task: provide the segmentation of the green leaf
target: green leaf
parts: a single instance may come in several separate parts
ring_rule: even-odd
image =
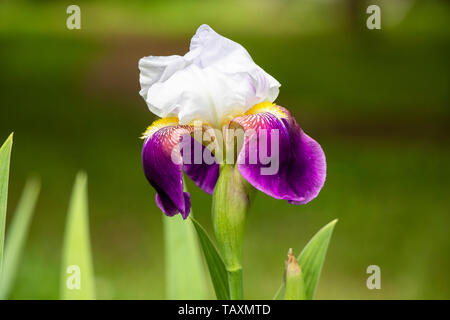
[[[87,187],[87,177],[85,173],[81,172],[77,174],[73,189],[67,218],[62,258],[61,282],[60,284],[61,288],[60,295],[61,299],[70,300],[86,300],[95,299],[95,287],[90,244],[88,212]]]
[[[226,268],[224,263],[220,255],[204,229],[192,216],[191,219],[194,225],[201,243],[203,250],[204,255],[206,259],[211,278],[215,291],[217,299],[222,300],[230,300],[229,287]]]
[[[208,289],[206,280],[204,267],[198,242],[195,235],[195,231],[191,219],[183,220],[181,215],[177,214],[176,216],[170,217],[163,215],[163,220],[165,243],[166,287],[167,299],[174,300],[181,300],[190,299],[201,300],[208,299]],[[183,190],[187,191],[185,185]],[[190,215],[193,214],[191,209]]]
[[[316,233],[312,239],[311,239],[297,258],[299,264],[302,272],[305,286],[305,300],[313,300],[314,295],[326,254],[330,239],[332,235],[334,227],[337,222],[337,219],[329,223]],[[284,293],[284,283],[273,298],[277,300],[283,299]]]
[[[11,223],[8,229],[5,250],[5,257],[4,266],[0,281],[0,299],[7,299],[15,279],[23,249],[24,248],[35,205],[37,201],[40,189],[40,183],[38,179],[30,179],[27,183],[14,215]]]
[[[10,162],[11,152],[13,140],[13,134],[11,134],[5,142],[0,149],[0,274],[2,269],[3,263],[3,255],[5,235],[6,214],[7,206],[8,187],[9,175]]]

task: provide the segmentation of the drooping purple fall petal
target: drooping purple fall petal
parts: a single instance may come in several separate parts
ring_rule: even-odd
[[[277,199],[283,199],[293,204],[305,204],[317,196],[325,181],[326,173],[326,162],[324,152],[318,143],[303,132],[289,112],[285,109],[277,106],[279,112],[275,114],[269,111],[251,114],[236,118],[232,121],[239,124],[247,133],[252,131],[255,133],[245,136],[244,145],[238,156],[238,168],[242,176],[257,189]],[[270,164],[264,158],[265,154],[273,160]],[[278,148],[273,148],[272,143],[278,143]],[[277,170],[271,172],[274,165]],[[279,155],[271,154],[271,150]],[[280,118],[279,114],[285,115]],[[274,136],[274,141],[270,140]]]
[[[183,170],[189,178],[195,182],[195,184],[208,194],[212,194],[219,176],[219,165],[216,159],[206,147],[190,136],[189,137],[185,136],[186,140],[184,138],[180,145],[183,158]],[[195,150],[200,148],[202,157],[199,160],[201,161],[196,161],[194,154]],[[205,158],[214,159],[214,163],[206,163]],[[204,158],[205,153],[209,154]]]
[[[173,126],[163,127],[155,132],[145,140],[142,152],[142,157],[144,172],[147,179],[157,192],[156,197],[156,202],[158,206],[166,215],[171,216],[180,213],[185,220],[189,214],[191,205],[189,193],[183,191],[183,167],[187,175],[200,187],[207,192],[211,194],[217,180],[219,172],[219,167],[217,163],[209,164],[202,162],[201,164],[189,163],[183,164],[183,159],[190,159],[183,157],[182,150],[194,149],[200,147],[203,153],[205,152],[204,147],[190,136],[192,129],[190,126]],[[191,143],[182,143],[188,141]]]

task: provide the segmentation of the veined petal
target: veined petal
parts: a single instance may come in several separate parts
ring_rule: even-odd
[[[186,140],[182,142],[181,151],[183,158],[189,162],[184,161],[183,166],[184,171],[189,178],[195,182],[195,184],[208,194],[212,194],[220,173],[219,166],[216,158],[212,155],[211,151],[192,137],[190,137],[190,143]],[[196,149],[200,149],[203,156],[197,164],[194,154]],[[209,163],[205,162],[205,158],[211,158],[215,162]],[[205,153],[209,154],[205,157]]]
[[[190,197],[189,193],[183,191],[183,168],[188,176],[200,187],[207,192],[211,193],[217,181],[219,171],[219,167],[217,163],[207,164],[203,162],[196,164],[190,160],[190,157],[183,157],[183,152],[188,152],[193,154],[197,148],[203,152],[209,152],[205,147],[191,137],[193,130],[192,126],[184,125],[180,125],[172,119],[162,119],[155,122],[147,131],[144,135],[145,139],[142,153],[142,157],[144,172],[147,179],[157,192],[156,197],[156,202],[158,206],[166,215],[172,216],[180,212],[185,220],[190,212]]]
[[[247,132],[254,130],[252,134],[246,135],[243,147],[238,156],[238,169],[244,178],[257,189],[277,199],[283,199],[294,204],[305,204],[317,196],[325,181],[326,173],[326,162],[324,152],[318,143],[303,132],[289,112],[284,108],[270,104],[262,104],[250,110],[247,115],[236,118],[232,122],[238,124]],[[261,153],[262,148],[268,150]],[[265,154],[270,160],[264,159]],[[256,156],[256,161],[250,158]]]
[[[193,120],[202,120],[219,127],[237,115],[243,113],[254,105],[264,101],[274,101],[278,94],[280,84],[260,67],[254,63],[247,51],[240,45],[218,34],[207,25],[201,25],[191,41],[190,51],[185,56],[155,57],[145,57],[139,61],[141,89],[140,93],[144,98],[152,112],[161,117],[174,116],[179,118],[181,124],[187,124]]]

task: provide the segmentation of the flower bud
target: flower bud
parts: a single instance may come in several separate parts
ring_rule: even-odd
[[[286,263],[286,279],[285,296],[285,300],[304,300],[305,298],[304,289],[305,291],[303,277],[301,269],[296,258],[293,254],[292,249],[289,249],[288,256]]]

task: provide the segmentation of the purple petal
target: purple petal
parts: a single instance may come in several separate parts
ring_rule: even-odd
[[[189,193],[183,191],[183,178],[182,169],[184,168],[188,176],[199,186],[207,192],[211,193],[217,180],[219,171],[218,164],[214,163],[210,165],[204,164],[189,164],[189,157],[183,157],[182,153],[188,154],[193,153],[194,148],[205,149],[202,145],[194,140],[190,135],[193,127],[177,125],[164,127],[158,130],[145,140],[142,152],[143,169],[147,179],[157,192],[156,197],[156,202],[159,208],[168,216],[173,216],[179,212],[185,220],[188,217],[191,205]],[[188,163],[182,164],[185,159]],[[189,145],[185,141],[191,142]]]
[[[188,177],[194,181],[196,185],[209,194],[212,194],[219,176],[219,165],[216,159],[208,149],[190,136],[190,142],[187,146],[182,141],[181,150],[184,162],[183,167],[184,171]],[[196,163],[194,156],[195,150],[201,150],[201,154],[208,157],[202,157],[200,163]],[[205,159],[213,159],[213,163],[209,164],[205,162]]]
[[[317,196],[325,181],[326,173],[326,164],[324,152],[318,143],[303,132],[294,119],[286,109],[278,107],[285,117],[279,117],[280,113],[263,112],[239,117],[233,120],[241,126],[247,133],[251,129],[255,130],[254,134],[246,137],[243,147],[238,157],[238,168],[242,176],[257,189],[277,199],[283,199],[293,204],[305,204]],[[261,148],[267,148],[269,158],[273,157],[271,163],[265,164],[260,155]],[[271,155],[272,137],[276,138],[273,143],[278,143],[278,151],[274,148]],[[263,129],[267,129],[267,139],[263,138]],[[251,156],[256,154],[257,161],[251,161]],[[271,166],[278,169],[274,172],[268,170]],[[277,129],[278,137],[274,133],[273,129]]]
[[[178,213],[180,212],[184,220],[188,217],[191,204],[190,201],[190,194],[186,192],[183,192],[184,199],[186,208],[189,208],[188,211],[181,212],[175,205],[169,197],[163,193],[157,193],[155,197],[156,203],[161,210],[168,216],[173,216]]]

